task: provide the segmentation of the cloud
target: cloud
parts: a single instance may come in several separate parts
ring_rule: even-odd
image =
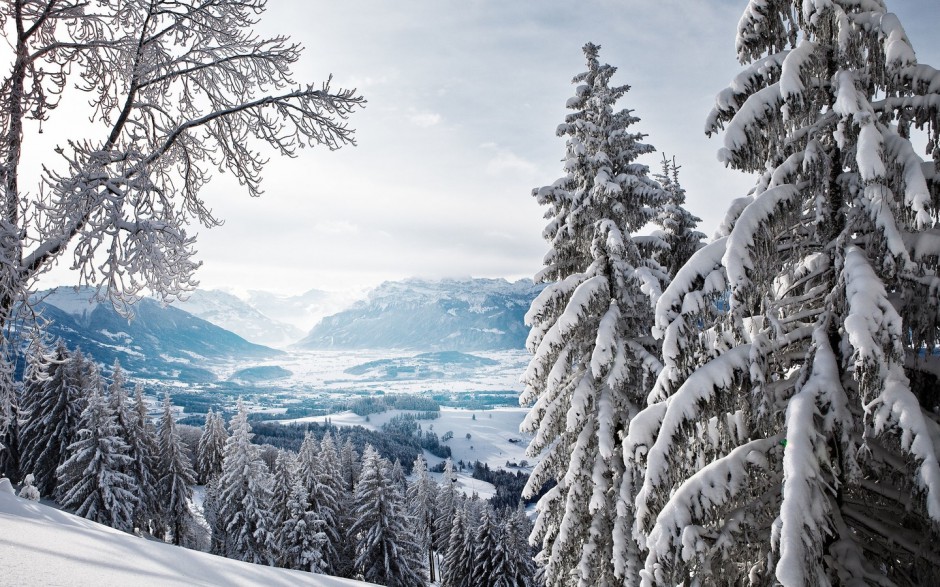
[[[442,119],[442,115],[432,112],[416,112],[409,115],[409,121],[418,126],[424,128],[428,128],[436,125],[440,123]]]
[[[494,151],[494,155],[487,161],[485,170],[488,175],[495,176],[510,174],[515,174],[529,176],[536,174],[538,168],[536,164],[512,152],[493,143],[484,143],[481,148]]]

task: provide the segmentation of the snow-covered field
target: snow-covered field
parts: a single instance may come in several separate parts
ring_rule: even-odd
[[[519,426],[527,413],[528,408],[500,408],[489,410],[467,410],[442,407],[439,418],[432,420],[419,420],[422,430],[436,432],[441,439],[448,432],[453,432],[453,439],[443,443],[451,448],[453,461],[473,462],[478,461],[488,464],[492,468],[506,468],[507,461],[518,463],[528,458],[530,464],[535,461],[525,456],[530,437],[519,432]],[[304,418],[280,421],[284,423],[311,422],[324,422],[328,420],[335,426],[362,426],[368,429],[378,430],[393,417],[404,412],[401,410],[390,410],[383,413],[359,416],[351,412],[344,412],[327,416]],[[432,466],[442,460],[425,452],[426,457]]]
[[[284,356],[267,361],[231,364],[217,374],[223,379],[244,368],[264,365],[279,366],[291,372],[291,377],[271,382],[274,387],[309,391],[342,393],[355,392],[414,393],[420,394],[432,392],[439,393],[522,391],[522,386],[519,380],[529,359],[527,351],[513,351],[473,352],[472,355],[493,360],[495,364],[466,369],[443,366],[443,377],[437,378],[409,377],[406,373],[396,377],[378,378],[372,373],[357,375],[346,373],[347,369],[377,360],[413,357],[419,353],[412,351],[383,350],[349,350],[291,351]]]
[[[7,478],[0,480],[0,585],[87,586],[209,586],[281,586],[308,585],[314,587],[344,587],[362,586],[366,583],[250,564],[140,538],[72,515],[41,504],[17,498]]]

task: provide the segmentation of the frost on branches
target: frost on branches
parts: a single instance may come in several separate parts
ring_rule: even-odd
[[[940,484],[937,376],[940,372],[937,266],[940,250],[937,214],[940,123],[940,72],[918,62],[898,19],[876,0],[751,0],[739,24],[737,52],[745,68],[720,95],[706,128],[709,134],[724,130],[720,159],[731,167],[760,174],[751,198],[737,202],[718,239],[694,255],[659,299],[655,329],[662,338],[664,367],[646,409],[634,418],[624,449],[626,467],[641,474],[634,503],[627,493],[618,510],[646,557],[632,573],[628,560],[621,572],[627,583],[670,585],[687,582],[765,585],[923,585],[940,583]],[[927,130],[932,161],[925,164],[910,141],[911,126]],[[730,311],[719,315],[713,308],[725,287],[730,293]]]
[[[557,133],[567,139],[565,177],[533,192],[550,220],[543,234],[552,245],[538,279],[551,282],[533,303],[525,319],[532,328],[526,345],[533,355],[523,378],[526,387],[520,402],[533,407],[521,427],[534,435],[527,454],[543,456],[527,483],[526,495],[535,495],[550,479],[558,482],[538,503],[538,519],[530,539],[541,544],[539,558],[549,587],[574,584],[597,586],[613,584],[612,539],[617,483],[622,474],[621,436],[643,403],[660,364],[650,333],[653,318],[651,304],[668,278],[662,266],[645,256],[631,235],[652,220],[665,195],[660,186],[648,176],[648,168],[634,161],[653,148],[640,142],[644,135],[628,130],[638,119],[628,110],[614,111],[614,104],[627,92],[628,86],[608,86],[616,68],[598,63],[598,45],[584,45],[588,70],[574,78],[575,94],[566,104],[571,111]]]
[[[253,195],[260,195],[263,164],[271,152],[292,157],[302,148],[323,145],[332,150],[355,141],[345,119],[365,101],[352,90],[333,90],[329,80],[318,86],[297,83],[291,70],[302,49],[284,36],[262,37],[252,30],[266,8],[266,0],[207,2],[200,0],[19,0],[0,3],[0,26],[8,35],[3,62],[8,65],[0,92],[0,274],[0,437],[10,422],[14,347],[8,340],[14,311],[27,305],[37,278],[66,255],[80,275],[79,283],[95,286],[119,305],[137,299],[146,288],[166,300],[193,290],[196,262],[192,224],[219,225],[200,193],[215,172],[229,172]],[[53,111],[64,102],[73,102],[95,127],[84,136],[64,137],[47,151],[33,137],[58,121]],[[43,162],[42,174],[31,175],[23,160]]]

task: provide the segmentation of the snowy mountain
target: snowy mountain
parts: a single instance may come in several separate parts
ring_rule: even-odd
[[[313,587],[351,587],[368,585],[361,582],[251,564],[140,538],[90,521],[41,504],[16,497],[8,479],[2,478],[0,482],[0,549],[0,583],[7,585],[70,585],[74,586],[135,585],[177,585],[282,586],[305,585]]]
[[[215,325],[235,333],[252,342],[272,346],[284,346],[298,340],[304,336],[304,331],[290,323],[274,319],[259,310],[253,305],[230,293],[220,290],[196,290],[185,302],[174,302],[173,305]]]
[[[274,320],[297,327],[303,332],[307,332],[323,318],[341,311],[347,308],[362,297],[361,293],[349,292],[337,292],[313,289],[299,295],[290,296],[257,290],[248,291],[244,301],[263,314]],[[303,336],[302,332],[294,341]]]
[[[477,279],[432,281],[412,279],[403,281],[383,283],[369,294],[367,299],[342,312],[325,318],[296,346],[311,349],[334,348],[385,348],[468,351],[514,349],[523,349],[528,330],[522,320],[532,301],[543,287],[525,279],[513,283],[500,279]]]
[[[94,291],[87,288],[79,289],[62,287],[36,294],[34,307],[49,323],[47,330],[51,337],[62,337],[70,348],[79,348],[99,363],[110,366],[117,357],[127,371],[138,377],[192,381],[212,381],[216,376],[205,367],[208,361],[234,358],[263,359],[281,355],[280,351],[251,343],[237,335],[172,306],[165,306],[153,300],[143,299],[133,307],[134,317],[129,320],[123,317],[108,303],[99,303],[94,300]]]

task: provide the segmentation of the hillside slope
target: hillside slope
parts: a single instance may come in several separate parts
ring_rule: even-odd
[[[366,583],[245,563],[136,537],[41,504],[16,497],[8,479],[1,478],[0,486],[0,585],[128,586],[135,585],[160,586],[258,586],[365,587]]]
[[[513,283],[500,279],[479,279],[430,281],[412,279],[403,281],[383,283],[370,293],[367,299],[337,314],[324,318],[294,347],[310,349],[397,349],[470,351],[523,349],[528,332],[523,319],[532,301],[544,286],[524,279]]]

